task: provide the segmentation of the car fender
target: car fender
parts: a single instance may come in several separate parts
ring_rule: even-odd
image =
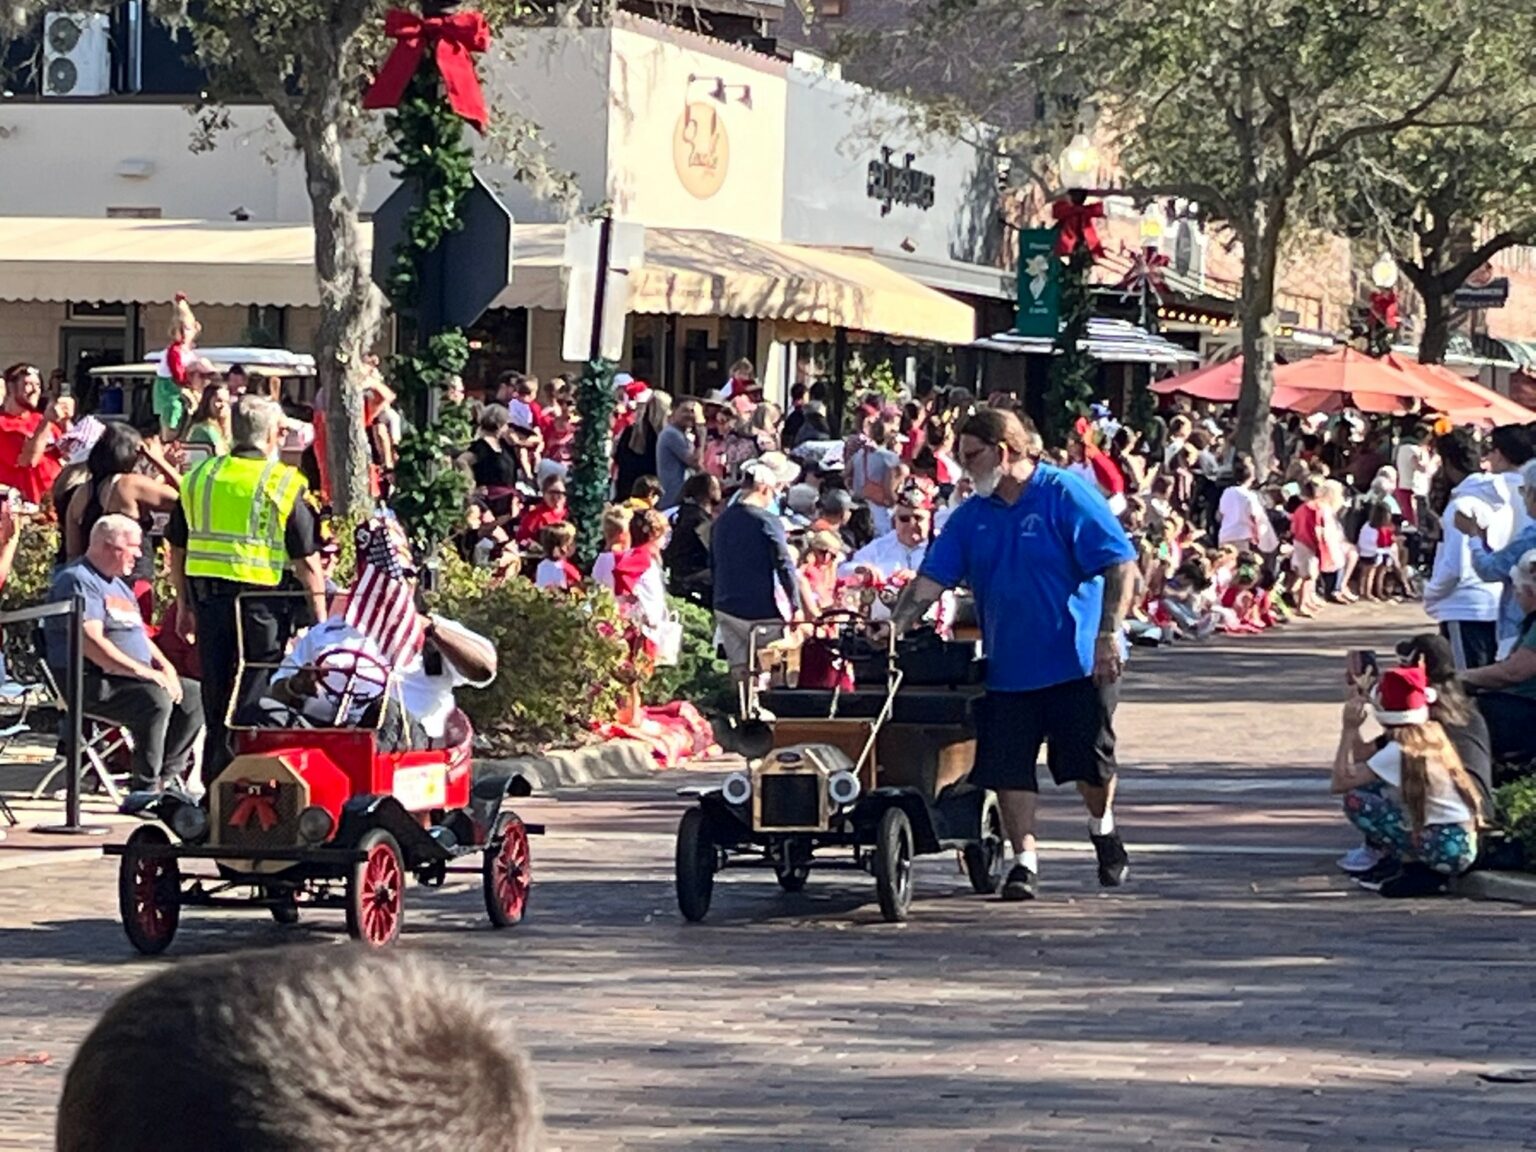
[[[453,855],[423,828],[419,822],[391,795],[353,797],[343,806],[341,819],[331,846],[348,847],[355,845],[367,830],[380,828],[390,833],[399,845],[407,868],[413,870],[426,863],[449,861]]]
[[[882,787],[869,792],[858,802],[856,818],[861,825],[867,824],[872,831],[886,810],[893,807],[903,809],[912,825],[915,851],[918,855],[939,852],[940,841],[929,803],[915,788]]]
[[[476,843],[484,844],[489,839],[500,815],[505,801],[510,798],[522,798],[530,796],[534,792],[533,781],[527,776],[517,771],[484,776],[476,780],[472,786],[468,811],[477,829]]]

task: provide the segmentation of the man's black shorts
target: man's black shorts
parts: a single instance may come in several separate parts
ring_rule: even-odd
[[[1036,762],[1043,742],[1047,747],[1047,766],[1056,784],[1079,783],[1104,786],[1116,775],[1113,715],[1118,699],[1118,682],[1102,686],[1087,678],[1026,692],[989,692],[976,703],[977,752],[970,781],[978,786],[999,790],[1039,791]]]

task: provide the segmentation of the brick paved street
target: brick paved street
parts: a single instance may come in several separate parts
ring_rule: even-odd
[[[866,876],[819,873],[802,896],[787,897],[761,872],[723,878],[710,924],[683,925],[672,897],[670,865],[679,776],[540,799],[527,807],[552,833],[535,846],[538,881],[528,923],[504,934],[488,929],[475,887],[412,893],[405,947],[438,956],[479,984],[531,1045],[546,1098],[552,1147],[564,1149],[1480,1149],[1536,1148],[1536,1087],[1483,1083],[1478,1073],[1536,1064],[1536,912],[1458,901],[1391,903],[1354,891],[1330,865],[1351,840],[1324,792],[1342,650],[1361,643],[1382,649],[1420,619],[1413,607],[1348,613],[1350,625],[1376,624],[1375,633],[1327,625],[1136,658],[1121,722],[1126,773],[1119,816],[1134,858],[1132,886],[1101,895],[1074,798],[1051,797],[1039,903],[1005,906],[973,896],[949,858],[924,861],[910,924],[883,925]],[[48,1148],[52,1108],[74,1045],[112,996],[159,965],[133,958],[115,920],[114,863],[104,860],[0,875],[0,1148]],[[187,916],[171,958],[245,947],[341,947],[340,916],[316,914],[299,930],[281,930],[262,918],[206,913]]]

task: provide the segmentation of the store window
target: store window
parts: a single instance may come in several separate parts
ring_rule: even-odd
[[[465,332],[470,348],[469,361],[464,372],[465,392],[472,397],[493,397],[497,379],[504,371],[527,371],[529,346],[529,314],[526,308],[494,308],[487,311],[476,324]]]

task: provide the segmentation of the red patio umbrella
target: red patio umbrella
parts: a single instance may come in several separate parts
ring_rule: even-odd
[[[1423,400],[1428,389],[1425,384],[1357,350],[1348,347],[1277,367],[1275,371],[1276,386],[1305,391],[1337,394],[1347,403],[1363,412],[1392,413],[1411,408],[1415,399]]]
[[[1475,381],[1468,380],[1442,365],[1420,363],[1391,353],[1383,360],[1395,369],[1423,382],[1430,394],[1426,396],[1426,405],[1451,417],[1453,421],[1471,423],[1486,422],[1493,425],[1524,424],[1536,421],[1536,413],[1513,400]]]
[[[1243,357],[1239,356],[1153,383],[1150,391],[1164,395],[1180,394],[1213,403],[1234,404],[1240,397]],[[1308,413],[1336,410],[1342,403],[1340,398],[1313,391],[1277,385],[1271,399],[1271,408]]]

